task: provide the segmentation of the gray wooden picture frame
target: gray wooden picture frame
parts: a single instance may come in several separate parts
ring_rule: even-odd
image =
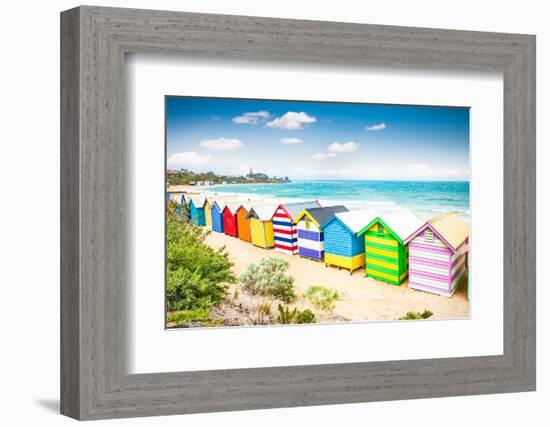
[[[525,35],[386,26],[82,6],[61,13],[61,413],[81,420],[315,405],[525,391],[535,390],[535,50],[535,36]],[[452,70],[486,70],[504,73],[504,319],[504,355],[493,356],[205,371],[127,375],[125,368],[126,331],[125,318],[125,286],[127,274],[126,180],[125,105],[124,63],[126,53],[176,54],[186,56],[362,66],[423,67]]]

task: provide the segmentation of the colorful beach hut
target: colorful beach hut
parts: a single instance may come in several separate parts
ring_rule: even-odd
[[[274,248],[274,238],[272,218],[277,205],[266,205],[264,206],[257,206],[250,208],[249,212],[247,216],[250,222],[251,243],[256,246],[264,248]]]
[[[248,217],[248,213],[252,207],[258,207],[268,205],[272,205],[273,203],[266,202],[263,200],[255,200],[241,203],[236,212],[237,224],[237,228],[238,238],[244,241],[251,242],[250,217]]]
[[[298,233],[298,254],[302,257],[304,257],[319,261],[323,261],[324,257],[324,236],[320,226],[337,213],[346,212],[349,210],[343,205],[337,205],[339,206],[321,207],[304,209],[293,221],[296,224]]]
[[[408,247],[404,240],[422,225],[423,221],[416,215],[409,210],[404,209],[390,212],[375,218],[357,234],[365,238],[365,256],[367,276],[399,286],[408,276]]]
[[[237,224],[237,235],[239,239],[247,242],[251,242],[250,219],[248,215],[250,208],[242,204],[241,204],[236,212]]]
[[[279,204],[275,211],[272,219],[274,232],[274,240],[275,250],[283,253],[294,254],[298,253],[298,232],[296,224],[293,223],[294,219],[305,209],[320,207],[320,204],[316,201],[308,201],[304,202],[297,202],[293,203]]]
[[[244,206],[245,208],[249,206],[248,202],[234,201],[226,202],[225,206],[222,211],[224,226],[224,233],[234,237],[238,237],[238,219],[237,215],[238,209]]]
[[[196,196],[189,196],[189,210],[190,222],[196,225],[201,226],[205,226],[205,206],[206,200],[204,196],[200,195]]]
[[[320,226],[324,236],[324,260],[327,267],[330,265],[350,270],[350,274],[355,270],[364,267],[365,263],[365,238],[357,234],[379,214],[371,209],[353,211],[337,213]]]
[[[405,243],[409,243],[409,287],[420,290],[450,297],[456,289],[458,284],[467,277],[467,260],[469,233],[469,226],[455,212],[449,212],[431,219],[425,223],[406,238]]]
[[[220,195],[209,195],[206,197],[205,208],[205,223],[206,227],[212,229],[212,221],[211,210],[213,205],[215,201],[219,200],[220,202],[229,200],[233,200],[238,197],[234,195],[218,196]]]
[[[222,212],[224,207],[224,202],[220,201],[215,201],[210,209],[211,211],[212,231],[220,233],[224,233],[224,225],[223,216]]]
[[[167,191],[167,199],[173,201],[173,202],[182,203],[182,198],[184,197],[184,193],[180,191]]]

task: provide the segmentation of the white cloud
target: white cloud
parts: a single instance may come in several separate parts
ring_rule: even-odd
[[[368,131],[380,131],[386,129],[387,126],[384,122],[370,126],[366,126],[365,129]]]
[[[315,117],[309,115],[304,112],[295,112],[289,111],[282,116],[278,117],[271,121],[266,124],[267,127],[276,128],[280,128],[290,130],[298,130],[303,128],[303,125],[308,124],[314,123],[317,121]]]
[[[336,142],[332,144],[328,147],[328,152],[333,153],[343,153],[357,151],[361,145],[352,141],[349,141],[345,143],[340,143]]]
[[[189,152],[183,152],[175,153],[170,156],[167,161],[168,166],[172,168],[182,168],[187,167],[200,166],[208,163],[211,157],[210,155],[202,156],[195,152],[191,151]]]
[[[352,141],[347,141],[349,142],[341,143],[336,142],[329,145],[326,152],[320,152],[316,153],[311,157],[315,160],[325,160],[329,158],[332,158],[336,157],[337,153],[345,153],[357,151],[361,145]]]
[[[203,140],[200,142],[200,146],[207,149],[215,151],[230,150],[238,149],[243,146],[240,140],[236,139],[231,139],[220,137],[221,138],[207,140]]]
[[[320,152],[313,154],[312,159],[317,160],[324,160],[328,158],[332,158],[336,156],[336,153],[332,152]]]
[[[267,120],[270,116],[270,112],[263,110],[255,112],[247,112],[239,116],[233,117],[232,121],[237,124],[256,124],[260,121]]]
[[[303,142],[303,140],[299,138],[283,138],[279,141],[284,144],[299,144]]]

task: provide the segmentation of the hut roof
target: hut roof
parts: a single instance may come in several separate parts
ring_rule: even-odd
[[[270,204],[269,205],[255,206],[253,207],[249,210],[248,217],[253,215],[254,214],[262,221],[267,221],[272,219],[274,213],[278,206],[279,205]]]
[[[306,201],[300,202],[289,203],[278,205],[283,208],[293,221],[304,209],[316,208],[314,207],[320,207],[317,201]]]
[[[391,211],[374,219],[357,234],[362,234],[375,223],[379,221],[402,243],[404,242],[407,237],[417,230],[424,224],[423,220],[411,211],[407,209],[398,209],[400,210]]]
[[[212,205],[214,202],[219,201],[234,200],[238,198],[238,196],[236,195],[231,194],[225,195],[215,194],[211,194],[206,196],[206,201],[207,199],[208,203]]]
[[[189,195],[188,198],[191,203],[192,201],[196,208],[197,207],[203,207],[206,202],[206,199],[204,195]]]
[[[379,215],[378,211],[374,209],[362,209],[352,211],[337,213],[323,224],[321,225],[324,227],[329,223],[334,220],[338,220],[353,234],[357,234],[368,224],[375,218]]]
[[[469,234],[469,227],[459,216],[456,212],[449,212],[435,217],[426,222],[434,229],[435,232],[441,237],[455,250],[458,249],[467,238]]]
[[[316,224],[317,226],[321,226],[323,224],[333,216],[337,213],[345,212],[349,211],[345,206],[341,205],[336,205],[338,206],[320,207],[304,209],[295,219],[294,222],[296,222],[305,215],[309,216]]]
[[[227,207],[234,215],[242,205],[247,211],[248,211],[252,205],[252,202],[248,201],[236,200],[231,200],[224,203],[224,209]]]

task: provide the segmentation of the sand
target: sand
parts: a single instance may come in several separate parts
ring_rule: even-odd
[[[389,284],[364,276],[364,269],[356,270],[351,276],[348,270],[339,270],[335,267],[327,267],[322,263],[278,252],[273,249],[262,249],[228,235],[211,232],[205,242],[215,249],[225,246],[234,265],[233,269],[237,275],[243,272],[249,263],[257,262],[266,257],[278,257],[286,260],[290,263],[289,274],[295,278],[294,285],[299,296],[303,296],[309,286],[318,285],[335,289],[340,293],[341,297],[332,313],[325,313],[314,310],[321,321],[328,318],[344,318],[351,321],[395,320],[403,316],[409,311],[422,311],[426,309],[432,311],[434,319],[461,318],[469,317],[469,302],[466,296],[466,286],[464,281],[452,297],[444,297],[408,288],[407,280],[399,286]],[[298,306],[311,308],[304,299],[300,297]]]

